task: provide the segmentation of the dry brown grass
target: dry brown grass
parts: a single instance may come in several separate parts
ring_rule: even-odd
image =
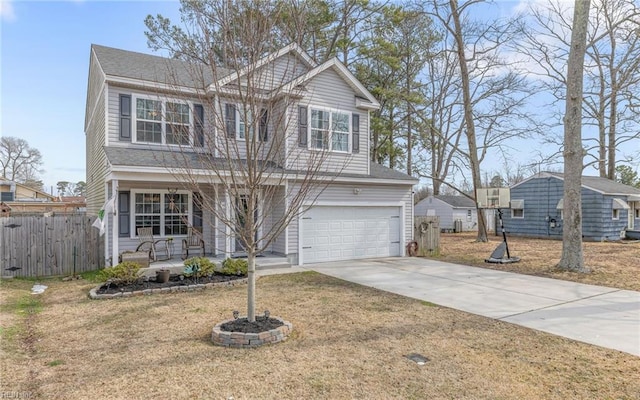
[[[583,246],[585,265],[591,268],[592,272],[587,274],[562,271],[555,267],[561,259],[562,242],[558,240],[535,239],[518,237],[508,237],[510,254],[521,258],[521,262],[510,264],[490,264],[484,262],[502,240],[502,236],[489,236],[490,242],[486,243],[476,242],[476,234],[469,232],[454,234],[441,234],[440,241],[441,246],[439,259],[446,261],[532,275],[542,276],[584,283],[640,291],[640,242],[585,242]]]
[[[640,358],[633,356],[383,292],[309,272],[261,278],[258,282],[258,306],[294,323],[293,336],[286,342],[250,350],[219,348],[209,342],[213,324],[229,317],[234,309],[244,310],[246,287],[224,288],[201,292],[171,294],[101,301],[87,299],[91,283],[48,281],[49,288],[41,297],[42,311],[31,316],[31,340],[25,329],[26,315],[15,315],[15,302],[27,296],[32,283],[20,280],[3,282],[1,392],[31,392],[32,398],[75,399],[233,399],[470,399],[637,399],[640,392]],[[431,360],[421,367],[403,356],[417,351]],[[15,335],[6,335],[7,329],[21,331]]]

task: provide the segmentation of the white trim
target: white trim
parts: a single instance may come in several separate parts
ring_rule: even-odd
[[[285,205],[284,216],[289,215],[288,212],[289,212],[290,204],[289,193],[288,188],[289,186],[288,181],[285,181],[284,190]],[[291,224],[288,224],[284,231],[284,241],[285,239],[284,253],[287,257],[289,253],[289,229]]]
[[[619,220],[620,218],[620,209],[617,209],[613,208],[612,211],[612,220]]]
[[[114,199],[112,215],[112,221],[113,221],[111,229],[112,241],[112,254],[113,260],[117,263],[119,252],[119,238],[118,203],[118,192],[119,182],[117,179],[112,181],[112,195]]]
[[[630,209],[630,207],[628,203],[623,200],[619,198],[613,198],[612,201],[612,208],[617,209],[626,209],[626,210]]]
[[[251,70],[255,70],[267,64],[272,62],[286,54],[293,52],[305,62],[309,68],[315,68],[317,65],[306,52],[305,52],[294,42],[262,58],[253,65],[248,66],[238,71],[233,72],[218,80],[216,84],[212,83],[208,88],[208,90],[215,90],[215,87],[220,87],[239,79]]]
[[[142,144],[150,146],[160,146],[178,149],[183,146],[194,146],[194,126],[195,122],[194,117],[194,104],[192,101],[171,97],[162,97],[145,94],[133,93],[131,95],[132,110],[131,121],[132,128],[131,144]],[[157,101],[161,103],[160,120],[152,120],[140,119],[143,121],[148,121],[154,123],[160,123],[161,129],[161,142],[151,142],[138,140],[137,123],[138,119],[137,114],[137,99]],[[167,135],[166,128],[170,123],[166,120],[167,111],[166,107],[167,103],[171,103],[187,105],[189,112],[189,144],[169,144],[166,140]]]
[[[130,191],[129,207],[130,205],[130,234],[129,239],[136,239],[138,238],[136,230],[136,215],[138,215],[135,208],[136,202],[135,198],[137,194],[151,193],[152,194],[160,194],[160,213],[156,215],[160,217],[160,235],[154,235],[154,238],[179,237],[185,236],[177,234],[165,235],[164,230],[165,223],[164,218],[166,215],[164,209],[165,202],[164,201],[164,195],[169,193],[167,189],[138,189],[132,188]],[[193,192],[186,190],[177,190],[175,194],[187,194],[187,217],[188,221],[192,221],[193,217]]]
[[[297,245],[298,251],[298,265],[303,267],[304,263],[303,250],[303,245],[302,247],[304,236],[302,230],[302,221],[303,213],[301,209],[304,207],[299,207],[298,212],[298,222],[297,226],[298,232],[298,247]]]
[[[227,224],[225,224],[225,248],[224,250],[225,254],[225,258],[230,258],[232,253],[232,247],[231,249],[232,239],[232,234],[230,226]],[[230,221],[231,215],[231,208],[230,197],[229,191],[225,189],[225,213],[227,221]]]
[[[339,109],[319,106],[308,105],[307,108],[308,112],[307,121],[307,150],[312,151],[318,151],[342,154],[351,154],[352,150],[352,137],[353,133],[352,120],[353,113],[352,112]],[[327,149],[312,147],[312,139],[311,135],[312,127],[312,114],[313,110],[329,113],[329,126],[327,130],[328,137],[327,140],[329,146]],[[348,115],[347,150],[333,150],[333,134],[334,132],[332,128],[333,114],[343,114]],[[339,133],[344,134],[344,132],[340,132]]]
[[[154,92],[161,91],[173,93],[182,93],[194,97],[205,94],[201,90],[184,86],[173,85],[169,84],[164,84],[154,81],[150,81],[139,79],[122,77],[105,74],[105,81],[108,83],[112,83],[118,86],[131,86],[144,91],[150,91]]]
[[[104,248],[105,266],[110,258],[109,255],[109,235],[104,234]],[[105,199],[103,205],[109,198],[109,185],[107,179],[104,182],[104,191]],[[105,231],[109,230],[108,216],[105,214],[103,218],[105,218]],[[112,258],[110,265],[113,266],[115,261],[117,264],[117,259],[113,260]],[[103,206],[98,206],[101,208]]]

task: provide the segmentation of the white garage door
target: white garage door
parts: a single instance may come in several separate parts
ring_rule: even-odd
[[[354,207],[316,206],[302,216],[302,241],[303,263],[347,260],[363,258],[396,256],[400,256],[400,207]]]

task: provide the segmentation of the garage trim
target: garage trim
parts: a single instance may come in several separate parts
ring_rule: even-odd
[[[405,202],[383,202],[361,201],[355,202],[333,201],[320,201],[316,202],[303,204],[303,208],[307,210],[314,207],[330,206],[351,207],[400,207],[400,256],[404,256],[404,243],[406,243],[405,225],[406,223],[406,209]],[[298,216],[298,265],[304,265],[303,242],[304,237],[302,226],[303,213],[301,212]]]

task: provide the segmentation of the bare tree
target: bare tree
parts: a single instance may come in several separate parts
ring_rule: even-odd
[[[582,145],[582,113],[583,79],[590,0],[575,0],[573,26],[571,37],[571,44],[567,68],[566,108],[564,122],[564,219],[562,256],[558,266],[563,269],[579,272],[588,272],[588,268],[584,266],[582,242],[582,213],[581,188],[584,151]]]
[[[447,144],[461,154],[465,170],[471,171],[471,184],[474,190],[482,186],[480,166],[489,151],[500,149],[509,138],[522,137],[532,131],[532,120],[525,110],[531,90],[525,76],[519,73],[515,65],[506,59],[502,54],[508,44],[514,41],[519,33],[517,20],[496,18],[487,22],[474,21],[470,16],[472,6],[481,2],[477,0],[466,1],[460,6],[457,0],[451,0],[446,3],[434,0],[430,13],[447,33],[444,37],[448,40],[442,43],[442,51],[455,54],[459,84],[459,97],[445,92],[431,93],[436,98],[444,96],[447,100],[446,107],[452,107],[463,116],[460,123],[446,127],[448,131],[444,132],[445,125],[436,126],[432,133],[444,137],[451,137]],[[482,212],[478,210],[479,227],[477,241],[487,241],[486,227]],[[463,134],[466,139],[465,148],[460,144],[459,134]],[[440,88],[455,89],[455,85],[448,84]]]
[[[594,0],[591,5],[586,48],[584,102],[584,123],[597,131],[595,135],[583,135],[583,142],[587,149],[588,163],[596,166],[601,177],[614,179],[617,155],[626,143],[640,139],[640,110],[637,106],[640,102],[640,38],[637,32],[640,28],[640,6],[633,0]],[[553,96],[552,109],[566,100],[566,66],[569,52],[572,21],[567,3],[559,1],[532,4],[530,11],[531,20],[523,29],[527,38],[518,49],[535,67],[528,72],[533,76],[538,76],[546,91]],[[550,136],[549,140],[561,147],[563,138]],[[559,125],[563,115],[559,112],[553,115]]]
[[[27,141],[23,139],[9,136],[3,136],[0,140],[0,160],[1,174],[8,179],[22,183],[29,182],[39,182],[39,174],[43,172],[41,168],[43,164],[42,157],[40,150],[30,147]],[[35,189],[41,189],[41,181],[40,186]]]
[[[187,54],[192,43],[210,43],[213,38],[225,41],[212,48],[202,45],[198,46],[199,52],[195,58],[185,58],[185,65],[193,81],[197,83],[195,96],[203,108],[192,110],[197,119],[195,137],[190,137],[188,130],[174,138],[183,151],[165,152],[168,158],[161,160],[185,188],[198,194],[196,198],[199,207],[209,212],[216,219],[208,222],[223,236],[234,242],[247,253],[249,282],[247,301],[248,319],[254,322],[256,301],[255,282],[255,258],[277,239],[287,226],[311,206],[317,197],[351,160],[352,156],[339,157],[331,156],[328,150],[333,144],[323,129],[313,130],[310,139],[314,151],[307,151],[306,125],[312,125],[312,116],[299,100],[312,95],[312,86],[299,71],[315,66],[297,57],[273,57],[272,51],[278,43],[276,22],[282,18],[282,8],[276,3],[265,1],[218,2],[218,1],[182,1],[183,21],[189,29],[188,35],[180,28],[165,24],[153,17],[147,20],[149,40],[177,54]],[[225,63],[227,68],[219,67],[221,47],[226,58],[234,61]],[[233,22],[242,20],[242,27],[235,26]],[[176,81],[180,73],[174,70]],[[169,121],[176,115],[167,115]],[[305,134],[299,135],[304,126]]]

